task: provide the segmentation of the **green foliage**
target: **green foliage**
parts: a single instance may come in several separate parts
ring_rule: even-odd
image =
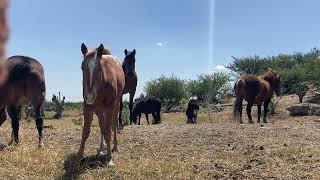
[[[203,98],[211,103],[218,102],[218,100],[230,93],[231,88],[229,83],[230,79],[229,75],[225,73],[214,73],[212,74],[203,74],[199,76],[197,80],[193,80],[189,81],[187,85],[187,89],[188,93],[194,96],[202,97]]]
[[[178,103],[182,98],[185,94],[184,89],[185,91],[185,81],[180,79],[176,76],[172,75],[168,77],[164,76],[161,76],[160,78],[152,80],[148,82],[147,83],[144,90],[145,90],[147,96],[149,97],[153,96],[159,98],[162,102],[165,100],[171,101],[175,103]]]
[[[122,117],[122,121],[123,125],[129,125],[130,121],[129,117],[130,113],[129,106],[129,102],[127,101],[123,101]]]
[[[82,125],[84,121],[82,117],[78,117],[80,118],[76,118],[72,119],[72,122],[75,124],[73,125],[80,126]]]

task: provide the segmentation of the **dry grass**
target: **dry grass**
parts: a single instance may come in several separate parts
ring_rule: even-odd
[[[185,115],[182,113],[162,114],[163,121],[161,125],[150,126],[146,125],[136,126],[127,126],[120,135],[119,152],[112,154],[116,167],[106,167],[103,163],[103,157],[96,157],[96,148],[99,141],[99,128],[95,122],[92,128],[92,133],[87,142],[85,159],[78,159],[75,155],[80,143],[82,127],[74,124],[72,113],[62,120],[57,121],[51,120],[46,120],[45,139],[46,147],[41,150],[37,149],[37,133],[34,123],[22,122],[20,130],[21,142],[19,146],[13,147],[0,151],[0,179],[132,179],[253,179],[260,178],[265,179],[269,178],[284,179],[320,179],[320,124],[317,117],[289,117],[284,108],[295,100],[291,96],[281,99],[278,115],[269,118],[270,123],[262,127],[258,124],[241,126],[231,121],[231,107],[219,113],[212,113],[210,122],[207,113],[203,112],[199,116],[199,123],[195,125],[185,125]],[[0,130],[0,143],[9,141],[11,128],[7,121]],[[144,116],[141,123],[146,124]]]

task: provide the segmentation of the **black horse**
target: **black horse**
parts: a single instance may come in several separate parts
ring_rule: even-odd
[[[161,122],[161,117],[160,113],[161,109],[161,100],[157,98],[153,97],[146,97],[148,98],[139,99],[141,100],[137,101],[133,110],[133,121],[136,125],[137,121],[138,117],[139,118],[138,125],[140,125],[141,112],[142,113],[144,113],[146,117],[147,123],[149,124],[148,114],[152,114],[154,119],[153,123],[151,124],[160,124]]]
[[[197,98],[191,98],[188,103],[188,106],[186,112],[187,119],[187,123],[196,123],[198,111],[199,111],[199,102]]]
[[[135,48],[132,52],[126,50],[125,48],[124,54],[125,52],[125,56],[126,56],[122,65],[123,70],[125,75],[125,87],[123,93],[124,94],[130,93],[129,94],[130,96],[129,103],[130,117],[129,115],[130,123],[131,124],[133,123],[132,119],[133,103],[133,99],[136,91],[137,83],[137,75],[135,71],[135,63],[136,61],[135,56],[136,52]],[[119,121],[119,125],[122,126],[122,113],[123,105],[122,98],[120,102]]]

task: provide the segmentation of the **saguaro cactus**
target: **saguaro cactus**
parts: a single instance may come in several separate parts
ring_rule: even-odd
[[[59,95],[58,97],[54,94],[53,93],[52,102],[54,103],[55,107],[55,112],[56,114],[52,117],[55,119],[60,119],[62,116],[63,110],[64,112],[65,97],[63,97],[62,101],[60,97],[60,93],[59,91]]]

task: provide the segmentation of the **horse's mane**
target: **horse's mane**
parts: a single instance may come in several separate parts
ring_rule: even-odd
[[[263,73],[265,74],[260,75],[261,78],[269,80],[275,78],[273,77],[278,77],[279,75],[280,74],[276,71],[270,68],[268,68],[267,72]]]

